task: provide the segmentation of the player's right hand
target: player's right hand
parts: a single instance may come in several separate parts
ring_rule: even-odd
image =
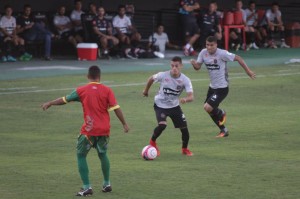
[[[144,90],[142,94],[143,94],[144,97],[148,97],[148,92]]]
[[[48,109],[51,105],[51,103],[49,102],[47,102],[41,105],[41,106],[44,111]]]

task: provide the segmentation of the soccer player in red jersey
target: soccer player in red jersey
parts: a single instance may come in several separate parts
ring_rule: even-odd
[[[80,196],[85,196],[92,195],[93,193],[88,174],[89,172],[86,157],[90,149],[93,147],[97,150],[98,156],[101,162],[102,171],[104,180],[102,191],[105,192],[111,192],[112,190],[109,177],[110,175],[110,163],[106,152],[110,134],[110,120],[109,111],[113,110],[123,126],[124,132],[128,133],[129,129],[120,107],[117,102],[113,92],[110,88],[100,83],[101,69],[97,66],[91,66],[89,69],[87,77],[88,77],[89,83],[76,89],[70,94],[52,101],[47,102],[42,105],[43,110],[46,110],[53,105],[63,105],[73,101],[77,101],[81,102],[84,115],[84,124],[82,125],[81,132],[78,138],[77,149],[77,158],[79,171],[83,184],[83,188],[75,195]]]

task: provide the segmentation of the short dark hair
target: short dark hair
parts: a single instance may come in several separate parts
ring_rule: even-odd
[[[13,9],[12,8],[12,6],[7,4],[7,5],[4,6],[4,8],[5,10],[9,8]]]
[[[272,4],[272,6],[279,6],[279,3],[276,1],[275,0]]]
[[[251,5],[252,4],[256,4],[254,0],[250,0],[248,4]]]
[[[217,43],[217,38],[214,36],[211,36],[207,37],[206,41],[209,42],[213,42]]]
[[[122,8],[126,9],[126,6],[123,4],[122,4],[118,6],[118,10],[119,12]]]
[[[101,74],[101,70],[98,66],[94,65],[92,66],[90,66],[88,72],[88,77],[92,79],[95,79],[100,78]]]
[[[175,62],[179,62],[182,63],[182,61],[181,57],[177,56],[176,56],[174,57],[173,57],[171,61]]]
[[[31,8],[31,5],[29,4],[25,4],[23,7],[23,9],[30,8]]]
[[[82,0],[74,0],[74,5],[78,2],[82,3]]]

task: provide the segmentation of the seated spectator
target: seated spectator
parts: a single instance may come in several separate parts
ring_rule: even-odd
[[[279,5],[277,2],[273,2],[272,5],[271,9],[269,9],[266,11],[265,18],[264,22],[262,22],[262,26],[263,24],[266,28],[268,32],[270,41],[269,42],[269,46],[272,48],[277,48],[277,47],[274,40],[275,33],[279,32],[280,34],[281,44],[281,48],[291,48],[285,42],[285,31],[282,19],[282,15],[280,10],[279,9]]]
[[[44,41],[45,45],[45,52],[44,59],[50,61],[48,60],[52,60],[51,56],[51,39],[54,35],[47,29],[46,28],[44,23],[42,22],[35,22],[34,18],[31,15],[31,6],[27,3],[24,7],[23,11],[23,15],[17,18],[17,33],[26,41]]]
[[[3,52],[2,61],[4,62],[8,61],[15,62],[16,60],[17,59],[12,56],[12,44],[17,47],[19,51],[22,55],[21,55],[20,59],[24,61],[26,60],[29,61],[32,57],[31,55],[25,52],[24,39],[23,39],[16,34],[16,19],[12,15],[13,10],[11,6],[7,5],[5,7],[5,15],[1,17],[0,24],[0,30],[2,34],[3,39],[2,37],[3,46],[2,50],[5,52]]]
[[[98,14],[97,11],[97,7],[95,3],[90,3],[89,6],[89,10],[88,14],[91,14],[96,16]]]
[[[83,41],[77,38],[75,38],[75,34],[73,30],[72,29],[72,24],[70,18],[67,16],[65,16],[65,10],[66,12],[65,6],[60,6],[58,10],[58,15],[55,16],[53,20],[53,23],[56,29],[59,34],[60,38],[69,42],[76,48],[78,42],[79,43]]]
[[[105,14],[105,10],[103,7],[99,7],[98,10],[98,16],[96,16],[92,23],[93,23],[93,26],[94,32],[96,36],[96,40],[100,41],[103,51],[102,55],[106,58],[108,58],[109,53],[109,49],[113,48],[114,46],[118,45],[119,41],[117,38],[112,35],[112,26],[111,22],[104,18]]]
[[[222,31],[221,26],[219,22],[219,17],[218,17],[216,12],[217,8],[216,2],[210,2],[209,4],[209,8],[205,10],[200,12],[198,20],[200,29],[201,30],[200,39],[200,46],[203,48],[205,48],[206,44],[206,40],[208,36],[215,36],[218,40],[219,44],[222,38]]]
[[[249,7],[245,10],[246,20],[245,29],[247,36],[246,34],[248,41],[249,45],[248,43],[247,49],[253,48],[254,49],[259,49],[255,42],[255,34],[257,31],[257,20],[258,20],[256,11],[255,9],[256,5],[254,1],[250,1],[249,3]]]
[[[168,36],[164,31],[164,26],[160,24],[160,25],[157,26],[156,32],[152,34],[149,38],[148,48],[155,50],[153,51],[158,51],[161,53],[165,54],[165,50],[166,46],[170,48],[179,49],[179,46],[173,44],[169,42]]]
[[[124,5],[120,5],[118,8],[118,15],[113,18],[113,27],[115,28],[117,37],[121,43],[125,44],[130,45],[130,44],[137,45],[138,43],[141,39],[141,35],[137,31],[132,25],[130,18],[125,15],[125,7]]]
[[[82,10],[82,1],[80,0],[75,0],[75,9],[72,11],[70,16],[75,33],[75,37],[77,41],[82,41],[84,37],[84,33],[83,28],[81,22],[81,15],[85,13]]]

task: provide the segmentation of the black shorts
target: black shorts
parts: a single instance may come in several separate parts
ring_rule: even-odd
[[[68,40],[70,36],[74,36],[74,31],[70,31],[72,30],[64,32],[61,34],[61,39],[66,40]]]
[[[214,88],[209,87],[207,94],[207,99],[206,97],[205,103],[207,103],[214,108],[217,108],[221,102],[225,99],[229,91],[229,89],[228,87],[224,88],[212,89]]]
[[[184,32],[184,36],[192,36],[196,34],[200,34],[200,29],[198,25],[196,17],[192,15],[181,15],[181,21],[183,28]]]
[[[175,128],[182,128],[187,127],[187,123],[184,115],[180,106],[177,106],[173,108],[167,109],[158,107],[155,103],[154,105],[154,109],[156,114],[157,122],[159,123],[163,121],[166,121],[167,117],[169,117],[171,118]]]

